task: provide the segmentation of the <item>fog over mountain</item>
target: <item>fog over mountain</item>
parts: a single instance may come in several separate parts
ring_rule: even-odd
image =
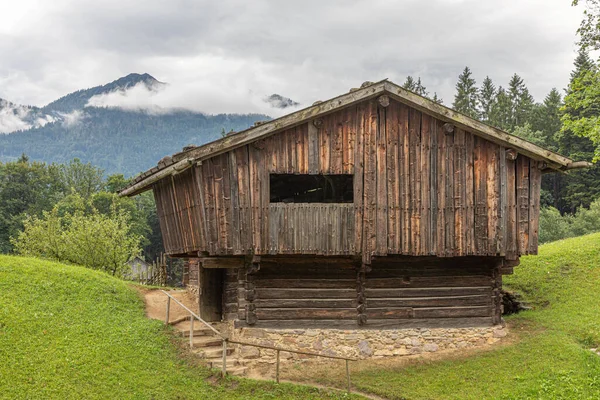
[[[141,74],[133,73],[106,84],[70,93],[42,107],[19,105],[0,98],[0,161],[14,160],[24,153],[34,160],[49,162],[66,162],[76,157],[99,166],[105,170],[107,174],[120,173],[130,176],[152,166],[165,155],[180,151],[183,146],[190,144],[199,145],[218,138],[225,132],[244,130],[253,125],[255,121],[264,120],[290,112],[299,107],[299,103],[280,95],[262,96],[252,93],[240,97],[239,104],[231,109],[241,112],[225,113],[214,113],[204,112],[179,86],[161,82],[147,73]],[[244,101],[248,111],[244,112]],[[251,112],[257,109],[264,112]],[[209,98],[201,103],[206,104]]]

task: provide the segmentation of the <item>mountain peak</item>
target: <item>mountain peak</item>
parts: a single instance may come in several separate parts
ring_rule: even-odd
[[[274,108],[284,109],[290,107],[295,107],[301,104],[289,98],[282,96],[278,94],[273,94],[266,97],[264,101]]]
[[[145,85],[148,90],[157,90],[166,83],[161,82],[148,73],[131,73],[127,75],[109,83],[91,88],[77,91],[69,94],[47,105],[43,108],[46,112],[55,113],[69,113],[75,110],[80,110],[84,108],[92,97],[99,95],[117,91],[124,91],[141,83]]]

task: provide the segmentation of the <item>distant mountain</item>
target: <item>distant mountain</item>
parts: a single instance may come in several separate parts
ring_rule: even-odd
[[[107,84],[71,93],[41,108],[16,105],[0,99],[0,133],[13,132],[0,135],[0,161],[13,161],[25,152],[32,160],[48,162],[66,162],[76,157],[103,168],[107,174],[122,173],[127,176],[132,176],[155,165],[163,156],[180,151],[182,147],[191,144],[199,145],[220,137],[222,132],[241,131],[253,125],[255,121],[270,120],[270,116],[259,114],[230,114],[208,115],[196,112],[176,110],[165,113],[152,113],[141,111],[129,111],[114,107],[89,107],[88,102],[94,96],[124,90],[143,83],[148,90],[160,90],[165,84],[148,74],[130,74]]]
[[[282,96],[278,94],[272,94],[264,99],[266,103],[270,104],[274,108],[284,109],[290,107],[296,107],[301,104],[289,98]]]

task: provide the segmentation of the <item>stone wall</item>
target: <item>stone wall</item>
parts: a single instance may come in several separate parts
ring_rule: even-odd
[[[264,329],[252,328],[230,329],[230,339],[264,345],[318,353],[363,359],[402,356],[456,349],[473,348],[496,343],[507,334],[506,328],[499,326],[490,327],[445,329],[440,328],[430,329],[369,330],[301,329]],[[240,359],[244,359],[251,363],[273,363],[275,355],[275,351],[248,346],[236,345],[236,353]],[[281,352],[280,357],[284,359],[315,359],[315,357],[299,355],[287,352]],[[328,360],[323,358],[319,360]]]

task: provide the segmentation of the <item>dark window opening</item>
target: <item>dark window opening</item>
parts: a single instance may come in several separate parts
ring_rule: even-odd
[[[270,174],[270,203],[353,203],[353,175],[349,174],[331,175],[306,175],[284,174]]]

